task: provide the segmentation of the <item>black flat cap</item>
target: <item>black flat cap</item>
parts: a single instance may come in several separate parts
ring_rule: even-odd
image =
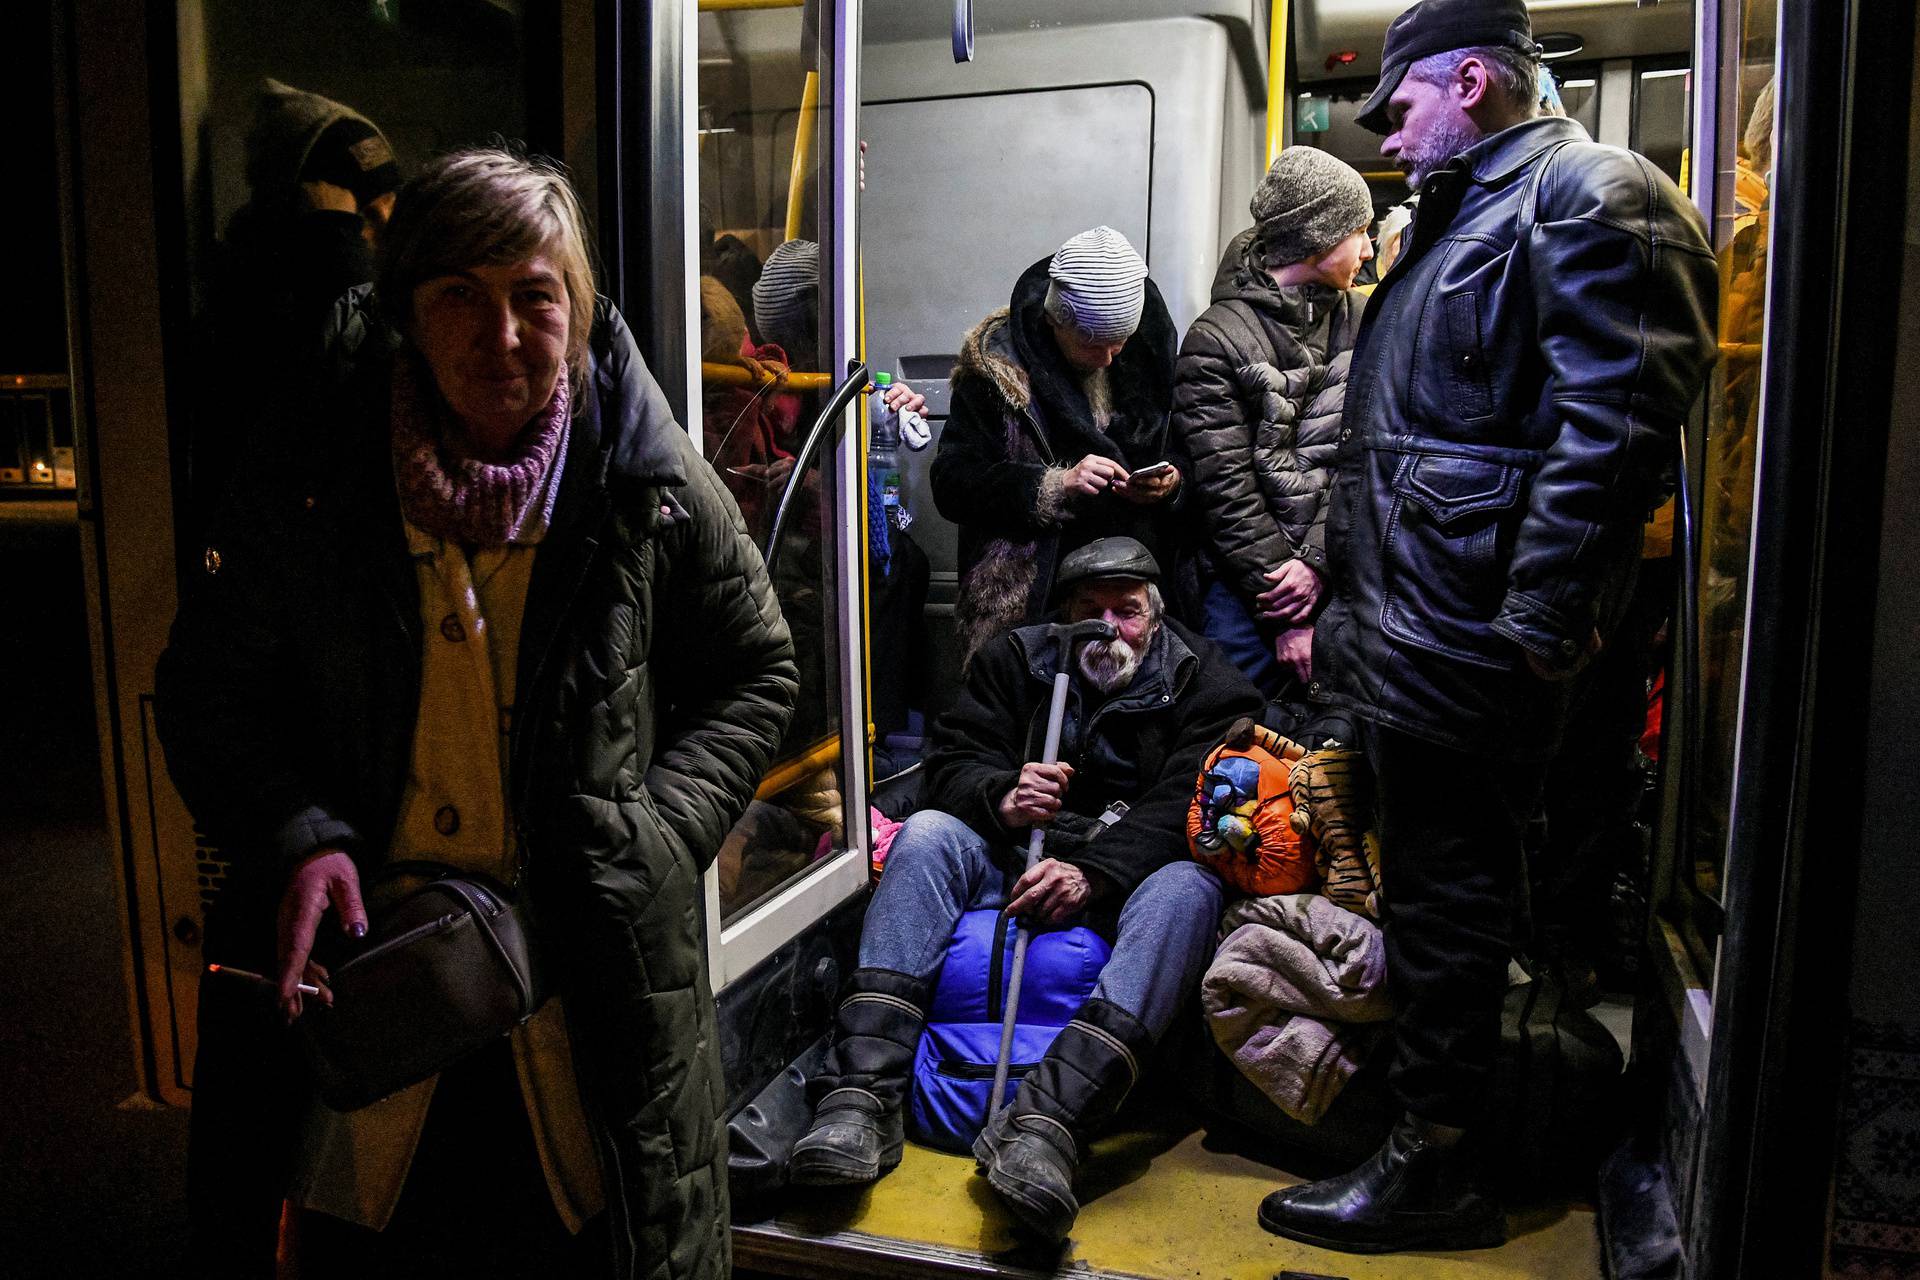
[[[1538,56],[1538,48],[1532,40],[1530,20],[1522,0],[1422,0],[1400,14],[1387,29],[1382,59],[1382,69],[1378,85],[1355,118],[1360,125],[1382,136],[1392,131],[1387,114],[1388,102],[1412,64],[1422,58],[1451,50],[1482,46],[1506,46]]]
[[[1068,554],[1061,562],[1053,584],[1056,597],[1077,583],[1091,579],[1122,578],[1155,582],[1160,577],[1160,568],[1150,551],[1136,539],[1122,536],[1110,536],[1097,539]]]

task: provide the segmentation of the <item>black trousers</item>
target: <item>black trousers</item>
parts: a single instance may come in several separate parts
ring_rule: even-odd
[[[1523,832],[1540,794],[1542,765],[1505,762],[1442,747],[1377,724],[1367,724],[1362,735],[1377,778],[1377,820],[1382,862],[1383,929],[1391,988],[1399,1011],[1390,1084],[1408,1111],[1435,1123],[1467,1128],[1480,1118],[1500,1043],[1500,1020],[1513,944],[1516,895],[1525,873]]]

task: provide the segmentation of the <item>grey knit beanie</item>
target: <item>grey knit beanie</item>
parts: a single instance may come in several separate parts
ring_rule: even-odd
[[[1046,305],[1049,315],[1058,315],[1090,341],[1105,343],[1125,341],[1137,328],[1143,311],[1148,267],[1123,235],[1109,227],[1101,226],[1072,237],[1056,251],[1049,263],[1050,286]]]
[[[767,257],[762,273],[751,289],[755,317],[761,340],[781,346],[790,360],[807,360],[817,340],[817,293],[819,281],[819,245],[812,241],[797,239],[783,242]]]
[[[1296,263],[1323,252],[1372,221],[1374,207],[1366,182],[1352,166],[1317,148],[1297,144],[1282,151],[1259,184],[1248,206],[1256,224],[1258,249],[1272,266]]]

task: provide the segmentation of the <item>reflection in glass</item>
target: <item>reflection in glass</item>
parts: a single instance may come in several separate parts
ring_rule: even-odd
[[[1764,14],[1745,9],[1745,54],[1737,72],[1728,78],[1720,148],[1732,172],[1722,175],[1721,190],[1732,189],[1732,209],[1721,209],[1713,232],[1720,265],[1720,359],[1710,384],[1702,493],[1699,618],[1701,630],[1701,749],[1695,773],[1694,879],[1697,890],[1718,902],[1730,816],[1738,713],[1742,678],[1767,305],[1767,247],[1771,213],[1770,192],[1775,153],[1773,25],[1770,5]]]
[[[724,842],[717,864],[723,921],[736,917],[846,844],[841,797],[835,483],[830,449],[796,476],[796,456],[830,393],[830,336],[822,327],[831,279],[819,224],[820,190],[829,177],[830,120],[821,87],[826,71],[821,40],[798,6],[706,11],[699,14],[699,227],[703,451],[736,499],[752,535],[765,548],[783,497],[792,505],[775,570],[775,587],[793,635],[800,672],[800,703],[776,763],[746,815]]]
[[[190,416],[190,521],[203,521],[223,494],[235,454],[280,418],[274,407],[300,398],[335,298],[372,278],[374,248],[400,182],[423,158],[460,146],[525,135],[527,111],[524,35],[520,17],[500,5],[367,5],[295,0],[181,0],[177,11],[190,306],[194,316]]]

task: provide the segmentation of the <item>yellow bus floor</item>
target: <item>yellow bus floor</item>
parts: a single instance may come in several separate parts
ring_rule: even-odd
[[[1509,1215],[1509,1243],[1498,1249],[1453,1253],[1416,1253],[1365,1257],[1330,1252],[1271,1236],[1257,1225],[1254,1212],[1264,1194],[1300,1180],[1218,1145],[1201,1129],[1118,1132],[1096,1143],[1078,1181],[1083,1206],[1072,1237],[1056,1254],[1021,1235],[970,1159],[908,1144],[901,1167],[870,1188],[784,1191],[770,1218],[735,1222],[736,1263],[744,1270],[811,1276],[964,1275],[1022,1277],[1060,1273],[1081,1277],[1121,1276],[1168,1280],[1354,1280],[1523,1278],[1527,1280],[1597,1280],[1603,1273],[1594,1213],[1584,1206],[1547,1206]]]

